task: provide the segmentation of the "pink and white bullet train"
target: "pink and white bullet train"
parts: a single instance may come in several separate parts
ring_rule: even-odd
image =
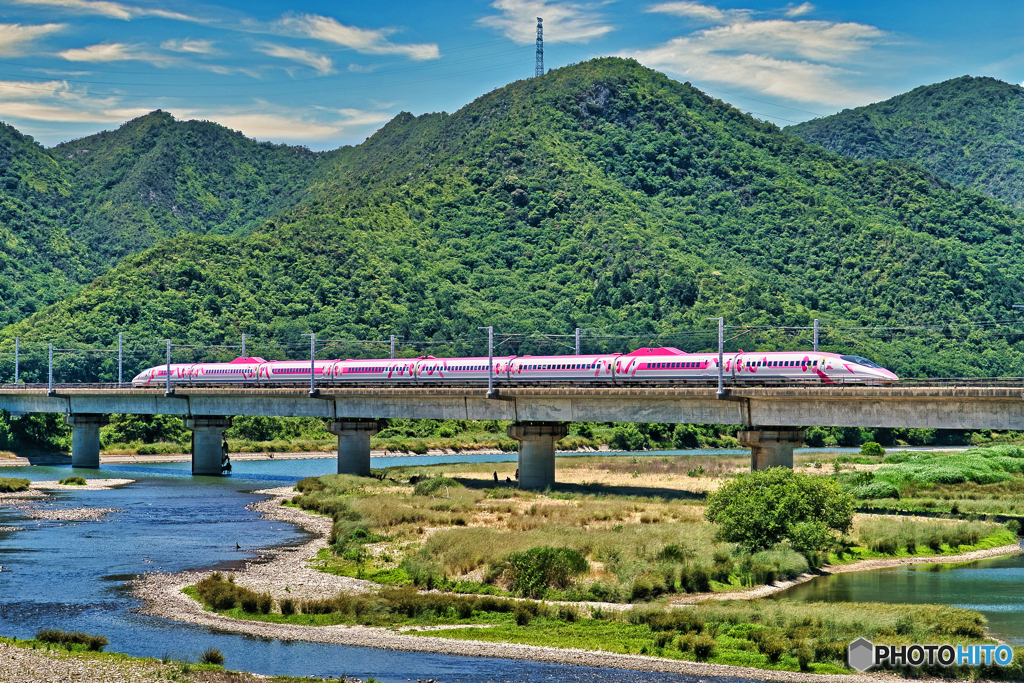
[[[627,384],[638,383],[711,382],[718,378],[718,353],[687,353],[672,347],[640,349],[628,354],[599,354],[572,356],[503,356],[493,358],[495,380],[506,385],[554,382]],[[829,353],[785,352],[746,352],[742,351],[723,355],[723,375],[729,383],[781,382],[833,384],[852,383],[886,384],[899,380],[894,373],[861,356]],[[317,385],[337,385],[370,383],[424,385],[486,383],[489,377],[487,357],[439,358],[428,356],[408,359],[316,360],[313,368]],[[235,384],[258,385],[309,383],[310,361],[269,361],[255,357],[241,357],[226,363],[186,363],[170,365],[171,383],[177,385],[212,385]],[[160,387],[167,382],[167,366],[157,366],[143,371],[133,379],[133,387]]]

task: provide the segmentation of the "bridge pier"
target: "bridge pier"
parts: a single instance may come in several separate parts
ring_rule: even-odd
[[[555,484],[555,443],[567,434],[567,426],[563,423],[541,422],[523,422],[508,426],[506,435],[519,442],[519,487],[525,489],[542,489]]]
[[[379,423],[373,420],[353,420],[340,420],[331,422],[328,428],[329,433],[337,435],[338,439],[337,473],[361,476],[370,476],[371,472],[370,461],[370,438],[380,430]]]
[[[204,416],[184,418],[184,427],[193,432],[192,463],[192,475],[199,475],[220,476],[222,472],[222,450],[223,434],[232,424],[232,418],[220,416]]]
[[[793,451],[804,443],[804,431],[795,428],[779,427],[772,429],[759,429],[745,430],[737,432],[737,438],[742,445],[751,448],[751,471],[759,471],[774,467],[782,467],[793,468]]]
[[[72,441],[72,467],[81,468],[100,468],[100,443],[99,428],[109,423],[108,415],[89,413],[65,415],[65,423],[73,428]]]

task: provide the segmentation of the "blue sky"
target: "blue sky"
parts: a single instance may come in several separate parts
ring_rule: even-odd
[[[0,0],[0,118],[47,145],[112,128],[157,108],[183,119],[211,119],[254,138],[327,149],[358,143],[399,112],[454,111],[481,94],[534,73],[535,16],[545,18],[545,65],[550,68],[605,55],[629,56],[764,119],[784,125],[887,98],[917,86],[963,75],[990,76],[1016,84],[1024,79],[1024,4],[1007,2],[757,2],[492,0],[339,2],[186,2],[177,0]]]

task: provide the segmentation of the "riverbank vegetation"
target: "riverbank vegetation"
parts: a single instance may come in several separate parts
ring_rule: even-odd
[[[465,593],[611,602],[643,602],[690,593],[727,592],[796,577],[819,566],[871,558],[947,555],[1014,543],[1013,532],[994,522],[852,515],[853,499],[840,488],[831,474],[810,475],[773,471],[732,479],[734,473],[681,457],[647,460],[626,456],[589,455],[558,458],[559,484],[553,491],[526,491],[502,484],[514,465],[492,463],[397,467],[379,471],[375,479],[336,475],[302,480],[288,504],[334,518],[329,546],[314,562],[324,571],[394,586],[409,585]],[[762,479],[779,479],[781,497],[807,494],[821,513],[799,514],[799,505],[762,505],[756,510],[746,508],[756,497],[731,493]],[[720,500],[730,496],[745,503],[724,517],[714,503],[708,507],[713,524],[703,517],[707,494],[725,483]],[[793,512],[786,520],[766,516],[768,508]],[[729,531],[772,530],[754,538]]]
[[[846,671],[846,644],[859,637],[882,638],[888,643],[985,643],[984,618],[975,611],[943,606],[856,603],[832,604],[796,604],[784,601],[711,602],[680,610],[653,603],[624,610],[493,597],[421,592],[411,586],[352,595],[344,593],[320,599],[293,600],[285,597],[268,609],[247,602],[231,578],[215,573],[185,591],[209,609],[233,618],[311,626],[346,624],[394,628],[418,635],[575,648],[618,653],[645,654],[667,658],[783,670],[834,673]]]
[[[13,493],[28,490],[31,484],[31,480],[20,478],[6,478],[0,477],[0,493]]]
[[[873,470],[839,474],[838,478],[853,495],[862,501],[862,507],[910,511],[933,515],[942,514],[971,518],[987,516],[1004,521],[1024,521],[1024,447],[1010,445],[1000,445],[963,451],[899,452],[887,454]]]

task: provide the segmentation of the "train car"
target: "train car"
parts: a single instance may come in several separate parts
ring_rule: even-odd
[[[719,356],[713,353],[687,353],[672,347],[640,348],[628,354],[604,354],[561,356],[503,356],[494,358],[493,378],[499,382],[525,383],[570,382],[582,385],[612,382],[619,384],[654,382],[706,382],[716,380],[719,374]],[[746,352],[742,351],[722,355],[722,377],[731,383],[785,382],[800,383],[891,383],[899,380],[895,374],[864,357],[829,353],[783,352]],[[317,360],[312,371],[317,383],[346,384],[368,383],[430,385],[486,382],[490,376],[487,357],[441,358],[427,356],[413,359]],[[256,357],[246,357],[223,363],[171,364],[171,383],[175,385],[250,384],[304,384],[310,380],[310,363],[306,361],[269,361]],[[157,366],[143,371],[132,380],[135,387],[157,387],[167,383],[167,366]]]
[[[419,360],[416,367],[416,383],[424,384],[471,382],[476,383],[487,382],[490,374],[488,357],[442,358],[426,357]],[[501,356],[493,358],[493,370],[495,379],[507,379],[510,371],[510,365],[516,356]]]
[[[513,359],[510,364],[509,379],[519,382],[571,381],[578,381],[582,383],[600,380],[613,380],[613,363],[618,354],[610,355],[548,356],[524,356]]]

